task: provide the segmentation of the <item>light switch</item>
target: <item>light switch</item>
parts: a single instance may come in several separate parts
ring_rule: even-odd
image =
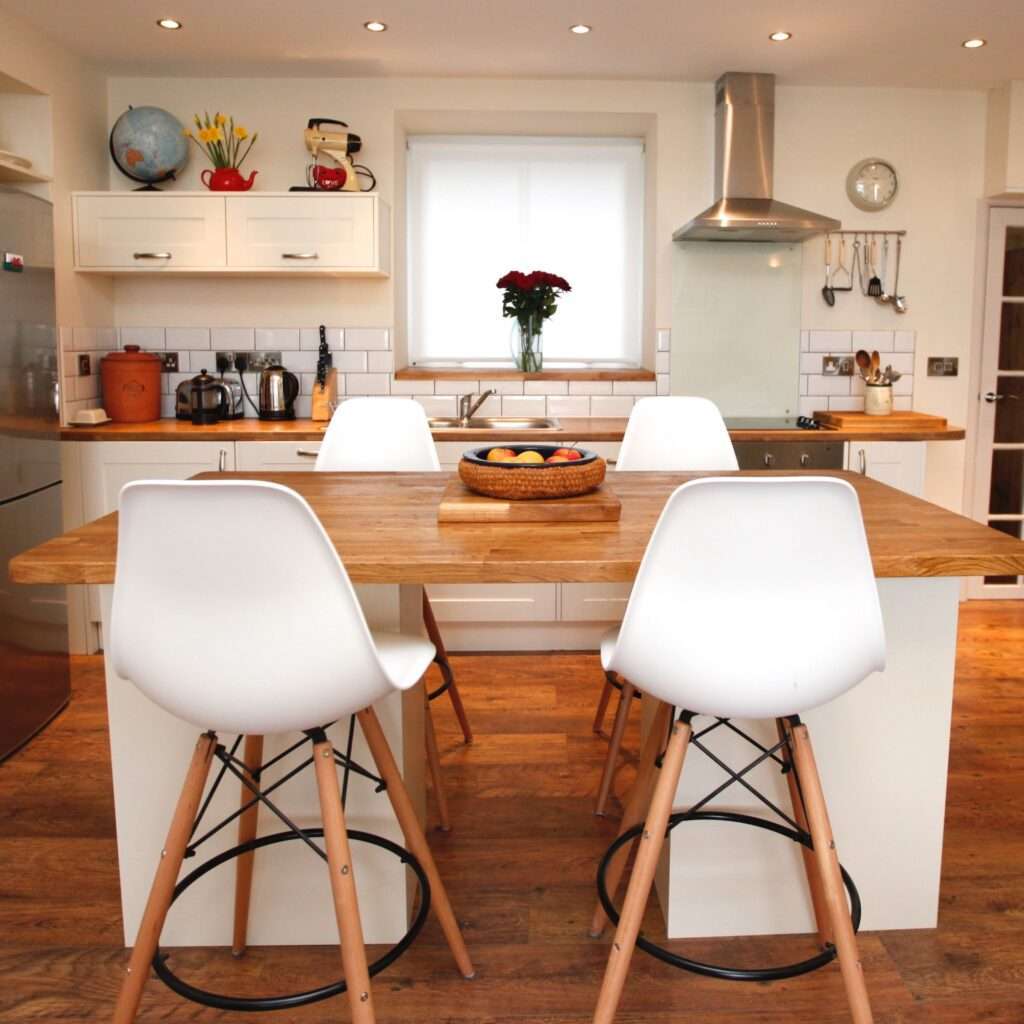
[[[927,357],[927,375],[931,377],[954,377],[958,376],[958,357]]]

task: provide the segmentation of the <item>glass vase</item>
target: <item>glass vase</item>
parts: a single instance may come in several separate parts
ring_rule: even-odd
[[[523,320],[513,320],[511,335],[511,351],[516,368],[526,373],[536,373],[542,371],[543,361],[543,317],[530,317]]]

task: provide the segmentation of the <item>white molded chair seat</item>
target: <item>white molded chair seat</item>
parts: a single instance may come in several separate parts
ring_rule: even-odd
[[[664,471],[669,472],[734,471],[739,468],[733,445],[724,421],[716,405],[708,399],[689,396],[642,397],[635,403],[629,418],[616,464],[616,471]]]
[[[441,470],[424,407],[411,398],[389,397],[362,397],[345,400],[334,413],[323,438],[315,465],[315,471],[409,472]]]
[[[434,659],[436,651],[434,645],[424,637],[382,631],[372,630],[371,635],[383,668],[395,689],[406,690],[417,684]]]

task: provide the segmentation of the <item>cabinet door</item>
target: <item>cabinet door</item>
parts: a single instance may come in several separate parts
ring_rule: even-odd
[[[101,195],[81,194],[74,197],[76,267],[80,269],[163,272],[185,269],[224,268],[226,264],[225,226],[225,202],[222,196],[176,196],[163,193],[145,195],[128,193]]]
[[[317,441],[306,442],[300,441],[251,441],[235,443],[236,468],[240,471],[255,472],[313,471],[321,442]]]
[[[555,621],[557,617],[557,584],[431,584],[426,588],[437,622],[500,622]]]
[[[632,587],[631,583],[562,583],[561,588],[561,604],[559,617],[562,621],[581,622],[618,622],[622,620]]]
[[[235,470],[234,444],[207,441],[169,442],[95,442],[82,444],[82,482],[84,518],[87,522],[117,510],[120,490],[126,483],[144,479],[185,479],[202,472]],[[98,624],[101,618],[98,587],[89,586],[89,619]],[[183,549],[187,548],[188,537],[181,537]]]
[[[374,195],[347,194],[326,196],[301,195],[288,197],[236,196],[227,198],[227,258],[229,267],[298,272],[323,271],[384,272],[382,253],[378,241],[382,232],[380,203]]]
[[[867,442],[849,441],[847,452],[847,469],[861,473],[917,497],[923,497],[926,462],[926,442]]]

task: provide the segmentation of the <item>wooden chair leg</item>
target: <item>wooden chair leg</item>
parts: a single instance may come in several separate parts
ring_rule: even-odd
[[[216,735],[207,732],[198,739],[171,822],[131,955],[126,976],[121,986],[113,1018],[114,1024],[130,1024],[135,1018],[166,916],[205,785],[216,746]]]
[[[451,826],[447,801],[443,783],[442,772],[430,702],[424,686],[425,717],[424,721],[425,739],[427,760],[439,813],[440,829],[446,832],[451,831]]]
[[[605,681],[597,707],[592,725],[592,731],[596,734],[600,735],[603,729],[603,725],[606,712],[614,687],[612,682],[611,673],[606,673]]]
[[[358,713],[358,718],[378,771],[386,786],[386,791],[404,836],[407,847],[419,861],[429,881],[432,897],[432,906],[461,973],[467,978],[474,978],[475,972],[445,888],[400,772],[374,710],[371,706]]]
[[[436,660],[439,664],[445,679],[449,684],[447,692],[463,733],[465,743],[470,744],[473,738],[472,730],[450,665],[446,648],[425,590],[423,594],[423,619],[428,635],[436,650]]]
[[[873,1018],[858,949],[825,800],[807,728],[801,723],[790,727],[794,759],[814,845],[814,852],[823,888],[846,994],[854,1024],[872,1024]]]
[[[626,805],[619,829],[619,835],[633,827],[642,820],[650,802],[656,771],[655,764],[667,734],[671,709],[666,703],[659,702],[646,740],[642,750],[636,779]],[[606,883],[608,891],[614,898],[629,856],[629,846],[619,849],[608,865],[606,873]],[[598,901],[589,932],[592,938],[599,938],[607,922],[607,918],[602,905]]]
[[[254,863],[254,850],[239,856],[236,861],[234,925],[233,933],[232,954],[236,957],[243,956],[247,943],[247,932]],[[245,776],[252,782],[256,782],[252,773],[261,766],[263,753],[263,736],[249,734],[245,739],[243,758],[245,766]],[[238,845],[254,840],[257,832],[259,803],[253,803],[239,818]],[[253,800],[253,793],[242,784],[240,801],[243,806]]]
[[[624,679],[621,683],[621,693],[612,731],[595,807],[595,815],[603,816],[617,765],[624,731],[627,724],[635,687]]]
[[[353,1024],[376,1024],[367,961],[358,904],[356,886],[333,750],[330,741],[325,738],[314,744],[314,761],[333,899],[339,934],[343,968]]]
[[[820,876],[813,851],[802,845],[801,850],[804,868],[814,912],[819,942],[822,947],[832,943],[832,931]],[[793,764],[790,749],[784,746],[781,751],[782,758],[790,766],[785,775],[787,781],[794,819],[802,831],[809,832],[804,800]],[[776,722],[779,739],[791,741],[788,723],[780,717]]]
[[[610,953],[593,1020],[595,1024],[612,1024],[617,1010],[665,837],[666,830],[692,729],[688,721],[677,721],[672,728],[669,742],[638,845],[637,855]]]

